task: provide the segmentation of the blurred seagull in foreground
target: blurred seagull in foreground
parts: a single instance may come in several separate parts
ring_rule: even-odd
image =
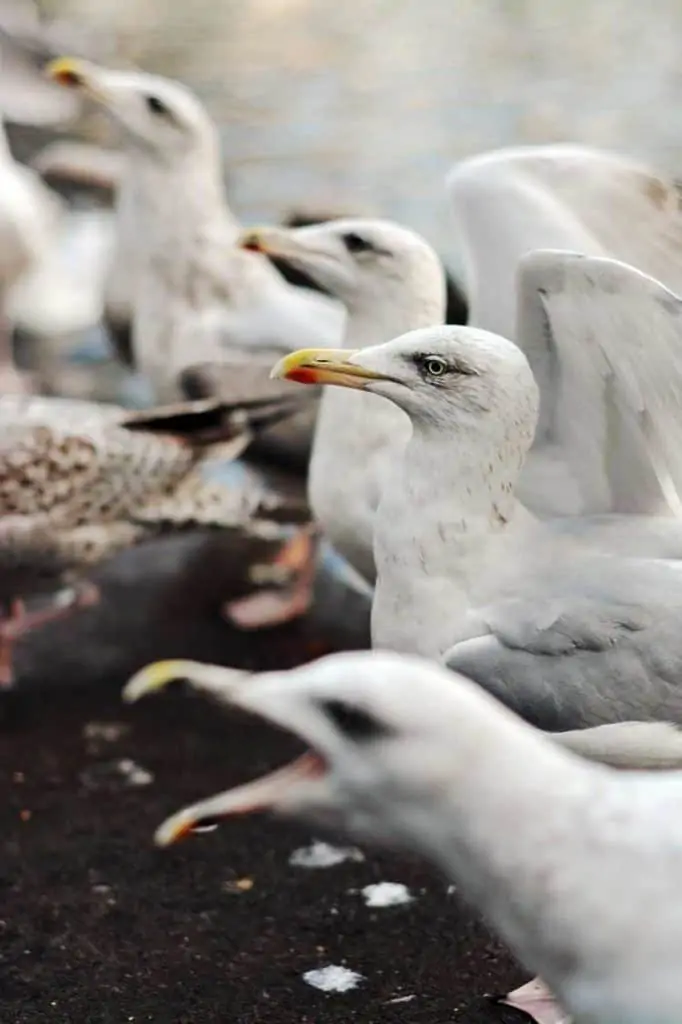
[[[493,926],[526,967],[541,974],[566,1011],[585,1024],[678,1024],[682,993],[679,964],[682,953],[682,904],[677,896],[682,863],[682,772],[619,772],[571,753],[571,734],[550,736],[524,723],[470,681],[420,659],[381,651],[334,655],[291,671],[253,675],[219,667],[180,661],[159,662],[140,671],[127,685],[123,698],[132,702],[176,679],[186,680],[221,703],[259,716],[301,739],[311,749],[287,767],[181,810],[158,828],[155,842],[163,847],[234,815],[269,810],[345,830],[353,836],[420,853],[447,874]],[[676,747],[679,767],[679,731],[660,724],[625,723],[583,733],[581,742],[610,734],[631,742],[639,733],[642,751]],[[538,981],[508,998],[542,1024],[568,1020]],[[675,756],[659,761],[658,767],[675,767]]]

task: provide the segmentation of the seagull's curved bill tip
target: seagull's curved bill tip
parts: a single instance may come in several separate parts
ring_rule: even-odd
[[[260,229],[255,228],[244,231],[238,238],[236,243],[238,248],[260,253],[267,253],[267,249]]]
[[[179,660],[166,660],[153,663],[138,671],[128,682],[124,688],[122,698],[125,702],[132,703],[144,696],[163,688],[173,681],[189,678],[196,666],[194,662]]]
[[[176,843],[198,831],[195,818],[189,810],[185,808],[165,820],[156,830],[154,834],[154,843],[157,847],[164,848]],[[201,829],[207,831],[211,828],[217,828],[217,824],[213,826],[207,826]]]

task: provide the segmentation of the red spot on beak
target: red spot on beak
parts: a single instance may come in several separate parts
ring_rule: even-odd
[[[54,76],[56,81],[63,86],[74,88],[82,86],[82,78],[76,73],[72,71],[61,71]]]
[[[286,375],[286,379],[291,381],[298,382],[305,384],[315,384],[318,380],[317,372],[313,369],[305,367],[299,367],[289,371]]]

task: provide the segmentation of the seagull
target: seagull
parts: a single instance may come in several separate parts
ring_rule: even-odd
[[[310,749],[289,766],[178,811],[155,831],[156,845],[166,846],[196,832],[212,829],[229,816],[267,810],[340,828],[357,838],[416,852],[444,872],[506,942],[522,964],[545,979],[549,989],[541,1007],[537,981],[529,994],[530,1016],[544,1024],[561,1019],[549,993],[555,993],[561,1007],[583,1024],[678,1024],[681,998],[682,912],[677,892],[682,863],[682,772],[617,771],[582,758],[562,747],[560,736],[546,736],[529,726],[468,680],[420,658],[375,651],[333,655],[293,670],[252,675],[220,667],[180,661],[159,662],[138,672],[124,689],[124,700],[133,701],[175,679],[183,679],[230,707],[253,713],[304,741]]]
[[[62,616],[72,607],[92,604],[96,599],[95,589],[81,579],[87,572],[113,553],[156,535],[195,526],[211,526],[234,531],[245,538],[278,535],[278,526],[270,521],[276,509],[276,496],[248,485],[248,480],[227,485],[210,480],[210,459],[233,460],[243,453],[256,431],[288,413],[290,406],[283,402],[231,403],[210,399],[132,413],[115,406],[56,398],[5,395],[0,398],[0,605],[0,690],[13,685],[12,644],[32,627]],[[24,609],[24,597],[64,591],[48,609],[30,614]]]
[[[344,345],[353,350],[376,344],[418,327],[425,327],[444,322],[446,294],[444,271],[438,255],[421,235],[394,222],[377,219],[342,219],[325,224],[289,230],[273,227],[252,229],[241,236],[240,244],[301,271],[346,305],[347,315]],[[342,392],[330,391],[323,396],[317,419],[309,469],[308,492],[313,514],[331,543],[368,582],[373,583],[376,575],[372,548],[375,516],[387,467],[404,447],[411,433],[408,418],[396,406]]]
[[[543,516],[646,514],[679,518],[682,511],[682,475],[678,461],[682,442],[675,430],[682,378],[675,370],[681,345],[678,297],[655,279],[615,259],[548,250],[532,252],[521,258],[518,270],[518,327],[514,339],[526,353],[540,388],[540,424],[519,481],[518,497],[532,514]],[[288,232],[277,228],[260,228],[243,234],[241,243],[302,269],[345,303],[348,313],[345,346],[355,349],[379,343],[407,330],[443,323],[442,276],[437,256],[422,238],[406,229],[383,221],[343,221]],[[399,409],[381,408],[380,403],[332,394],[324,395],[311,460],[309,492],[313,512],[331,541],[368,580],[374,581],[373,529],[385,465],[401,455],[410,431]],[[618,527],[609,519],[603,523],[603,537],[614,537]],[[679,528],[660,527],[675,537],[679,555]],[[591,495],[588,514],[582,497],[588,488]],[[564,450],[562,437],[571,441]]]
[[[682,345],[682,300],[658,281],[618,260],[559,251],[539,250],[522,257],[519,268],[519,337],[540,387],[539,423],[518,483],[517,497],[533,514],[552,517],[551,509],[561,491],[562,529],[584,535],[586,525],[608,548],[626,550],[636,532],[644,554],[679,557],[682,474],[678,408],[682,397],[682,367],[677,371]],[[577,500],[580,480],[589,485],[602,512],[579,516]],[[571,441],[570,463],[559,464],[553,455],[562,417]],[[311,367],[296,379],[315,384],[315,369]],[[573,478],[572,497],[565,489],[567,466]],[[394,443],[396,452],[404,450],[404,436],[398,435]]]
[[[556,515],[631,511],[634,497],[640,490],[641,475],[621,477],[603,437],[610,427],[613,406],[579,330],[570,330],[573,312],[584,322],[579,305],[587,289],[577,296],[565,288],[560,331],[556,324],[559,296],[546,296],[542,287],[517,285],[517,274],[523,258],[534,250],[549,249],[615,259],[631,266],[676,293],[682,293],[682,217],[680,184],[660,175],[649,166],[624,155],[569,143],[512,147],[476,155],[456,164],[446,179],[454,217],[455,240],[461,250],[464,286],[469,303],[469,324],[511,338],[525,351],[540,388],[544,414],[520,495],[529,508],[541,514]],[[620,300],[627,309],[626,297],[608,298],[608,280],[598,289],[604,314],[591,327],[609,343],[612,365],[631,356],[620,349],[618,327],[627,318],[622,314],[609,323],[609,317]],[[653,490],[649,472],[637,510],[652,511],[671,496]],[[655,417],[656,408],[643,386],[640,404]],[[548,338],[543,336],[542,314],[550,303]],[[672,511],[679,516],[681,496],[675,492]],[[628,472],[639,473],[640,464],[630,463]],[[528,330],[528,315],[535,321],[535,329]]]
[[[338,344],[343,326],[343,311],[336,301],[315,292],[290,286],[264,257],[238,248],[235,243],[241,228],[224,199],[218,130],[195,95],[180,83],[140,72],[112,70],[71,58],[60,58],[50,64],[46,72],[52,79],[91,98],[107,112],[121,130],[127,159],[117,196],[118,243],[105,304],[119,324],[132,309],[131,355],[135,367],[153,383],[157,402],[177,399],[177,375],[191,362],[213,362],[228,358],[233,351],[271,358],[298,343]]]
[[[641,512],[679,515],[682,507],[677,485],[656,448],[668,425],[652,420],[658,435],[651,440],[638,423],[640,436],[625,466],[609,442],[615,414],[618,422],[628,416],[608,386],[611,368],[623,364],[619,384],[636,375],[628,363],[634,353],[619,344],[626,300],[627,272],[620,272],[621,316],[614,315],[614,273],[605,261],[599,268],[592,264],[566,275],[563,287],[559,252],[535,263],[528,255],[539,248],[606,257],[632,264],[643,272],[633,288],[643,294],[643,281],[651,282],[649,312],[665,305],[667,288],[682,289],[682,216],[677,185],[625,156],[570,144],[509,148],[477,155],[454,166],[447,183],[455,215],[455,231],[462,248],[470,323],[511,337],[524,349],[540,387],[542,406],[541,426],[520,483],[519,496],[532,512],[546,516]],[[245,235],[246,246],[281,257],[291,249],[290,263],[325,282],[325,288],[348,305],[349,286],[356,282],[358,291],[350,295],[355,308],[362,300],[376,304],[375,344],[388,339],[379,326],[392,299],[367,253],[360,252],[352,277],[339,278],[339,267],[321,258],[329,254],[324,238],[259,228]],[[351,486],[342,500],[344,509],[352,503],[356,522],[351,538],[362,538],[362,561],[371,579],[371,511]],[[629,435],[634,413],[646,420],[648,408],[656,410],[658,393],[641,389],[630,408],[630,425],[618,425],[621,435]],[[596,323],[611,352],[608,364],[591,356]],[[407,275],[402,292],[412,291],[415,303],[429,295],[423,278]],[[354,349],[372,342],[371,331],[364,330],[354,342],[351,311],[344,344]],[[329,485],[329,509],[319,518],[326,528],[339,507],[333,481]],[[650,365],[668,373],[668,363],[653,361],[654,345],[647,345]],[[393,334],[427,323],[394,324]],[[329,466],[333,450],[326,441],[321,445],[330,458],[319,460]],[[315,239],[323,241],[320,255],[312,251]],[[367,405],[362,427],[372,414]],[[371,462],[366,477],[374,480]],[[300,251],[308,239],[309,253]],[[364,310],[365,328],[371,312]],[[548,260],[557,259],[558,271]]]
[[[664,557],[669,528],[679,536],[679,521],[662,517],[621,517],[611,551],[600,520],[575,522],[568,532],[560,521],[537,519],[517,499],[518,482],[538,423],[539,390],[522,349],[506,339],[474,327],[441,326],[414,331],[386,343],[357,351],[303,350],[286,357],[272,370],[274,375],[368,391],[398,405],[411,420],[411,437],[385,477],[374,523],[374,557],[377,573],[372,612],[372,646],[438,659],[473,679],[534,724],[557,731],[633,718],[682,720],[682,645],[678,625],[682,607],[682,575],[679,561]]]

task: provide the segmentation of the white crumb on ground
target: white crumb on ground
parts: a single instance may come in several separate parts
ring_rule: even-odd
[[[388,1000],[386,1005],[393,1005],[407,1003],[413,1001],[416,997],[415,993],[407,995],[396,997]]]
[[[330,965],[325,967],[311,970],[304,973],[302,978],[305,982],[321,991],[342,993],[355,989],[364,980],[363,976],[343,966]]]
[[[131,786],[143,786],[151,784],[154,778],[153,774],[137,764],[131,759],[119,759],[117,766],[119,771],[126,779]]]
[[[307,847],[299,848],[293,851],[289,858],[289,864],[293,866],[310,869],[327,868],[349,861],[356,862],[364,862],[364,855],[359,849],[348,847],[336,847],[323,841],[314,841]]]
[[[396,906],[412,902],[414,898],[407,887],[403,883],[383,882],[366,885],[361,891],[367,907],[382,908]]]

